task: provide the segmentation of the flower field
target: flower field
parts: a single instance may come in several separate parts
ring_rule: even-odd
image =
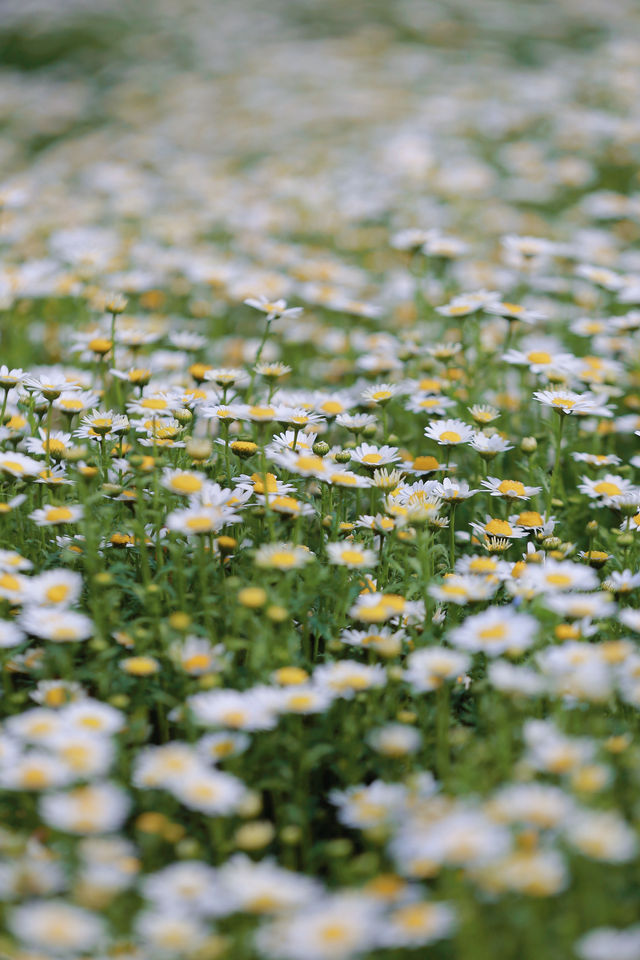
[[[640,960],[640,33],[640,10],[630,0],[337,2],[116,0],[8,0],[0,15],[0,957],[21,960]]]

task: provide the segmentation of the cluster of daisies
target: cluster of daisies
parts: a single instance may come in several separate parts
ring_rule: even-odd
[[[275,4],[148,1],[133,15],[126,0],[97,5],[40,2],[59,44],[28,44],[30,70],[20,69],[21,43],[0,71],[0,764],[0,954],[14,960],[482,960],[640,960],[638,897],[640,849],[640,336],[639,47],[633,4],[555,2],[552,25],[538,0],[377,4]],[[22,3],[10,1],[4,14],[12,37],[33,36]]]

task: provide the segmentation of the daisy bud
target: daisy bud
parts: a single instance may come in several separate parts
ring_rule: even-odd
[[[523,438],[521,442],[521,448],[524,453],[530,456],[537,450],[537,441],[535,437],[531,436],[528,436]]]
[[[240,604],[250,609],[257,609],[263,606],[267,600],[267,592],[261,587],[246,587],[237,593],[237,599]]]
[[[322,457],[326,456],[329,452],[330,448],[326,442],[322,441],[318,441],[312,445],[313,453],[317,456]]]
[[[275,831],[272,823],[268,821],[256,821],[251,823],[245,824],[236,830],[234,837],[236,847],[243,850],[259,850],[266,846],[272,841]]]
[[[230,446],[231,451],[242,460],[247,460],[257,452],[257,445],[251,441],[243,441],[239,440],[231,443]],[[189,441],[187,441],[187,450],[189,446]]]
[[[262,801],[261,796],[257,793],[252,791],[247,793],[243,801],[242,800],[237,809],[238,814],[243,817],[252,817],[257,815],[262,810]]]
[[[370,439],[376,435],[377,430],[377,426],[374,424],[370,424],[365,426],[362,432],[363,436]]]
[[[66,447],[62,453],[62,458],[70,462],[77,462],[86,458],[88,453],[88,448],[85,446],[79,446],[75,447]]]
[[[126,298],[121,294],[114,294],[109,296],[105,303],[105,309],[112,314],[120,314],[124,312],[128,302]]]
[[[191,411],[187,408],[180,408],[172,411],[173,416],[180,424],[185,425],[189,423],[193,419],[193,415]]]
[[[287,825],[281,829],[279,836],[282,842],[287,845],[292,846],[298,844],[302,838],[302,832],[300,827],[296,825]]]
[[[542,543],[543,549],[547,551],[556,550],[560,548],[562,541],[557,537],[545,537]]]
[[[179,858],[189,860],[197,858],[202,853],[199,842],[193,838],[184,838],[176,845],[176,853]]]
[[[351,855],[353,848],[352,842],[347,838],[337,838],[329,841],[326,845],[325,850],[328,856],[333,857],[346,857]]]
[[[210,456],[212,452],[212,446],[211,441],[205,438],[191,438],[186,440],[185,448],[187,453],[193,461],[201,463],[207,460]]]
[[[185,611],[176,611],[170,615],[168,619],[169,625],[174,629],[181,632],[186,632],[191,624],[191,618]]]
[[[288,611],[284,607],[277,605],[270,605],[266,610],[266,616],[274,623],[282,623],[289,617]]]

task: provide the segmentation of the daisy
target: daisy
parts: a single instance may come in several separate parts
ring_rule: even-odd
[[[227,816],[237,811],[246,794],[246,788],[241,780],[229,774],[204,768],[190,770],[183,779],[178,780],[172,787],[172,792],[176,799],[190,809],[204,813],[208,816]]]
[[[473,575],[446,574],[441,584],[431,584],[428,588],[428,594],[440,603],[453,603],[457,605],[466,605],[472,602],[478,602],[490,599],[495,593],[500,585],[497,579],[483,578]]]
[[[439,445],[448,446],[461,444],[469,442],[472,438],[475,430],[461,420],[451,419],[444,419],[446,420],[432,422],[425,428],[424,433],[426,437],[436,441]]]
[[[500,417],[500,411],[496,408],[489,404],[476,404],[471,407],[467,408],[469,411],[475,423],[483,425],[489,424]]]
[[[0,454],[0,471],[11,476],[18,478],[25,478],[32,477],[38,474],[42,467],[41,463],[18,452],[6,452]]]
[[[19,368],[9,368],[5,363],[0,366],[0,387],[6,392],[13,388],[17,387],[22,381],[25,376],[25,374],[23,370]]]
[[[444,480],[434,482],[431,488],[431,493],[434,498],[449,503],[454,504],[468,499],[480,491],[476,489],[471,489],[466,481],[457,480],[457,479],[444,478]]]
[[[410,398],[405,405],[405,409],[409,412],[417,414],[424,413],[431,415],[443,415],[447,409],[456,406],[456,401],[446,396],[430,394],[420,394]]]
[[[444,682],[465,674],[470,664],[470,660],[467,654],[441,647],[430,647],[412,652],[407,659],[407,668],[404,674],[405,681],[410,684],[416,692],[430,692],[439,688]]]
[[[163,470],[161,482],[164,487],[171,492],[183,496],[190,497],[202,493],[207,478],[205,474],[200,472],[166,468]]]
[[[314,396],[314,406],[318,413],[328,419],[336,418],[348,414],[348,410],[354,405],[354,398],[348,393],[337,393],[333,394],[319,393]]]
[[[188,698],[187,703],[196,721],[202,725],[249,731],[271,729],[276,725],[279,700],[277,691],[272,688],[256,687],[241,691],[228,689],[209,691],[196,694]]]
[[[560,616],[573,619],[581,619],[587,617],[593,619],[603,619],[614,615],[617,608],[609,593],[603,591],[591,593],[574,593],[570,592],[553,594],[546,597],[544,601],[546,607]]]
[[[198,754],[203,760],[217,763],[231,757],[239,755],[245,752],[251,744],[251,738],[246,734],[235,732],[222,732],[205,735],[197,741],[196,746]]]
[[[47,571],[29,580],[26,595],[26,602],[55,607],[59,609],[67,607],[78,601],[82,588],[82,576],[74,571],[63,569]]]
[[[367,427],[375,426],[378,421],[375,415],[362,413],[356,414],[342,413],[336,416],[336,424],[343,427],[351,432],[355,434],[361,433]]]
[[[498,656],[504,653],[517,656],[532,645],[539,628],[538,621],[529,615],[517,613],[511,606],[493,606],[481,613],[467,618],[462,625],[449,632],[446,639],[456,647],[473,652],[482,652],[489,656]]]
[[[275,569],[284,572],[295,569],[299,569],[314,559],[314,554],[305,547],[283,542],[264,544],[257,549],[254,558],[254,563],[259,567],[267,569]]]
[[[502,317],[510,321],[518,320],[530,324],[545,320],[546,318],[545,314],[522,305],[506,301],[494,300],[484,306],[485,312],[494,315]]]
[[[49,607],[38,607],[30,606],[24,610],[19,620],[19,624],[26,633],[44,640],[49,640],[55,643],[72,643],[86,640],[93,635],[94,629],[92,620],[84,614],[74,611]]]
[[[481,432],[475,432],[470,442],[470,446],[480,454],[484,458],[488,460],[493,458],[500,453],[513,449],[513,444],[511,444],[497,433],[489,436]]]
[[[621,460],[616,454],[594,454],[574,451],[571,454],[572,459],[577,462],[586,462],[590,467],[599,468],[607,466],[617,466],[621,464]]]
[[[492,496],[499,497],[510,500],[513,499],[527,499],[539,493],[542,488],[526,486],[521,482],[516,480],[502,479],[495,477],[488,477],[481,481],[481,485],[489,491]]]
[[[360,647],[364,649],[372,649],[384,656],[395,656],[401,653],[406,634],[403,629],[394,630],[388,627],[379,627],[374,630],[355,630],[351,629],[343,630],[340,636],[341,642],[349,646]]]
[[[286,317],[290,319],[294,319],[299,317],[303,311],[303,307],[287,307],[287,301],[283,299],[273,301],[263,295],[262,296],[246,298],[244,303],[266,314],[266,320],[269,322],[276,318]]]
[[[581,482],[578,486],[579,491],[592,499],[599,500],[604,504],[608,504],[613,497],[625,496],[635,492],[634,488],[630,480],[617,475],[607,473],[601,478],[596,480],[583,476]]]
[[[0,620],[0,649],[5,649],[17,646],[26,638],[26,634],[12,621],[4,620]]]
[[[128,814],[131,802],[125,791],[120,787],[108,782],[95,782],[86,786],[78,787],[71,791],[49,793],[40,798],[39,811],[45,823],[57,830],[70,834],[85,835],[111,833],[120,829]]]
[[[117,413],[113,410],[99,411],[94,409],[91,413],[82,417],[81,426],[74,435],[80,438],[99,439],[111,438],[115,435],[126,433],[130,426],[128,417]]]
[[[354,570],[363,567],[371,567],[376,565],[378,561],[376,553],[372,550],[368,549],[357,543],[346,541],[347,542],[327,543],[326,546],[330,564],[344,566]]]
[[[485,522],[472,522],[471,527],[478,537],[483,538],[493,537],[510,540],[513,539],[519,539],[527,536],[527,531],[513,525],[508,521],[486,515]]]
[[[383,445],[379,447],[365,442],[356,447],[351,453],[354,461],[372,471],[378,468],[391,464],[400,460],[398,448],[387,445]]]
[[[331,691],[323,689],[311,684],[302,684],[295,686],[289,686],[280,693],[279,713],[290,713],[308,715],[324,712],[331,703],[333,698]]]
[[[91,953],[100,948],[105,936],[104,921],[97,914],[59,899],[32,900],[11,908],[8,918],[8,925],[13,935],[31,951],[49,953],[61,957]]]
[[[397,395],[400,389],[397,384],[385,383],[369,386],[362,391],[361,398],[364,403],[370,403],[378,405],[385,405]]]
[[[70,420],[75,416],[88,410],[96,406],[99,401],[99,396],[96,392],[89,390],[74,390],[76,391],[64,390],[53,402],[54,409],[58,410]]]
[[[551,407],[559,413],[567,415],[582,414],[610,417],[612,413],[609,409],[601,405],[596,397],[590,393],[579,394],[568,390],[544,390],[533,393],[534,398],[543,405]]]
[[[75,523],[79,522],[83,517],[83,509],[82,505],[76,504],[65,504],[61,505],[51,504],[43,508],[34,510],[28,517],[35,522],[40,527],[61,525]]]
[[[555,560],[548,557],[543,564],[528,564],[520,579],[521,585],[535,594],[554,593],[569,591],[586,591],[596,589],[599,584],[598,576],[594,570],[583,564],[578,564],[568,560]]]
[[[315,669],[313,676],[313,683],[321,690],[325,690],[335,697],[346,699],[352,699],[357,693],[384,686],[388,680],[384,667],[377,665],[366,665],[353,660],[340,660],[321,665]]]
[[[188,536],[199,536],[217,532],[224,527],[239,521],[240,517],[232,508],[222,505],[201,505],[173,511],[167,515],[165,522],[168,529]]]
[[[69,392],[81,389],[80,385],[72,382],[71,383],[66,374],[54,371],[37,375],[24,377],[22,381],[23,385],[30,390],[42,395],[50,404],[64,392]]]
[[[212,646],[208,639],[195,636],[188,636],[184,640],[173,643],[170,648],[171,657],[181,669],[190,676],[203,676],[221,670],[224,665],[220,655],[225,651],[222,645]]]

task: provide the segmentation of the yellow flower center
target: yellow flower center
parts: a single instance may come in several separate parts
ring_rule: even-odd
[[[546,582],[552,586],[563,587],[567,587],[571,586],[572,580],[568,574],[556,573],[551,573],[546,575]]]
[[[93,338],[88,345],[90,350],[99,354],[105,354],[111,349],[112,345],[111,340],[104,338]]]
[[[50,587],[46,592],[46,597],[49,602],[54,603],[60,603],[65,600],[69,593],[69,587],[64,584],[61,584]]]
[[[593,488],[595,492],[608,496],[615,496],[621,494],[621,488],[615,483],[604,481],[602,481]]]
[[[479,632],[479,638],[488,642],[499,641],[505,638],[507,631],[505,624],[497,624],[495,625],[484,629]]]
[[[46,518],[49,522],[54,523],[64,522],[72,519],[73,515],[72,511],[66,507],[54,507],[47,509]]]
[[[496,561],[490,558],[476,558],[470,563],[469,568],[470,572],[477,573],[491,573],[495,571],[496,567]]]
[[[289,698],[288,703],[291,709],[297,710],[298,709],[304,709],[313,705],[313,698],[311,694],[294,694]]]
[[[192,516],[186,520],[186,527],[195,532],[208,532],[211,528],[211,520],[209,516],[205,515]]]
[[[445,431],[440,434],[439,440],[442,442],[451,443],[457,443],[461,442],[462,438],[458,432],[454,431]]]
[[[347,474],[337,473],[331,475],[329,479],[331,483],[342,485],[352,485],[357,484],[357,478],[351,474]]]
[[[491,535],[500,537],[505,536],[510,536],[513,532],[511,525],[506,521],[494,518],[487,523],[485,527],[485,532]]]
[[[150,658],[140,656],[128,658],[124,665],[126,672],[136,676],[145,676],[155,673],[158,669],[156,661]]]
[[[337,401],[333,401],[329,400],[322,404],[320,408],[323,412],[330,414],[338,414],[344,412],[344,406]]]
[[[361,553],[354,549],[345,548],[340,555],[345,564],[356,566],[364,565],[365,559]]]
[[[257,419],[272,419],[275,414],[275,410],[270,407],[265,407],[251,406],[249,412],[251,416]]]
[[[520,481],[504,480],[498,486],[499,492],[508,496],[512,495],[515,496],[526,496],[525,486]]]
[[[211,664],[211,657],[206,654],[195,654],[183,661],[183,666],[186,671],[199,670],[205,669]]]
[[[295,566],[296,561],[296,557],[293,552],[281,550],[273,553],[271,559],[272,565],[285,568],[291,568]]]
[[[436,458],[431,456],[419,456],[413,460],[413,469],[425,472],[435,470],[439,468],[439,464]]]
[[[300,470],[311,470],[322,469],[323,465],[322,458],[308,455],[302,455],[297,459],[296,464]]]
[[[282,496],[274,498],[271,502],[272,509],[281,510],[287,512],[298,513],[301,508],[299,503],[294,497]]]
[[[543,523],[543,519],[540,514],[534,511],[525,511],[520,513],[517,520],[518,525],[525,527],[530,527],[541,526]]]
[[[191,493],[198,492],[202,487],[202,480],[201,478],[188,473],[183,473],[173,477],[171,481],[171,486],[176,490],[182,493]]]
[[[30,789],[39,789],[48,786],[48,778],[46,774],[43,770],[33,767],[25,770],[22,776],[22,783],[25,788]]]

